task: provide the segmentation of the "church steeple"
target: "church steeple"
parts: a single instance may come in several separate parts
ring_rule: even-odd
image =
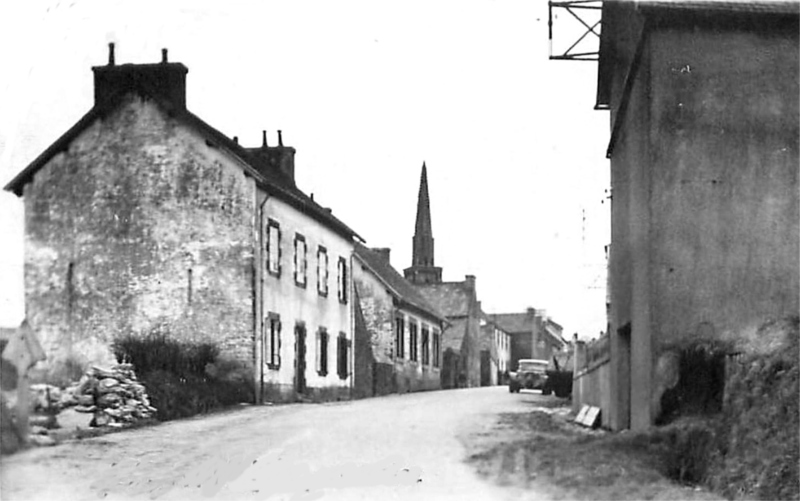
[[[415,284],[436,283],[441,282],[442,271],[440,267],[434,266],[434,242],[432,231],[426,164],[423,162],[418,197],[415,231],[413,239],[413,249],[412,266],[404,270],[405,278]]]

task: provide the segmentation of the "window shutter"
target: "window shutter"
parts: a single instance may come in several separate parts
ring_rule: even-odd
[[[277,342],[276,357],[275,355],[277,367],[280,367],[281,363],[281,333],[282,323],[279,321],[277,321]]]

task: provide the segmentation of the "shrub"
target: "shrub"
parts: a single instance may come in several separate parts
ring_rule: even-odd
[[[156,417],[161,421],[183,418],[243,402],[252,402],[254,398],[254,386],[250,369],[238,362],[219,357],[219,349],[214,343],[204,342],[179,341],[170,336],[162,327],[142,336],[129,335],[118,338],[113,344],[113,351],[119,362],[132,364],[140,380],[147,389],[151,404],[157,409]]]

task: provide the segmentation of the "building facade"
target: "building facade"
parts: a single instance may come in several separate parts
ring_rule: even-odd
[[[505,374],[510,370],[511,353],[510,349],[511,339],[510,335],[493,322],[484,314],[481,319],[480,356],[480,386],[490,386],[506,383]]]
[[[537,310],[529,307],[524,313],[503,313],[487,315],[488,320],[498,326],[510,336],[510,353],[509,357],[510,371],[516,371],[520,359],[538,359],[551,361],[553,356],[564,352],[568,345],[562,334],[563,328],[549,317],[547,315],[545,310]]]
[[[280,148],[269,153],[283,163],[275,165],[242,147],[187,110],[185,96],[186,66],[168,62],[165,49],[160,64],[116,65],[111,44],[108,65],[94,67],[95,101],[92,109],[5,187],[25,200],[25,299],[27,320],[42,341],[50,363],[113,363],[112,343],[117,337],[159,332],[187,342],[215,343],[223,357],[236,362],[253,376],[256,398],[295,398],[296,394],[348,393],[351,380],[347,367],[336,368],[338,339],[344,338],[342,357],[353,336],[349,270],[355,233],[294,186],[292,148]],[[327,331],[327,345],[316,341]]]
[[[365,343],[358,342],[359,349],[366,349],[367,355],[358,354],[356,358],[361,360],[357,366],[354,385],[357,395],[364,397],[396,392],[406,392],[441,389],[442,348],[442,333],[446,323],[445,317],[426,301],[417,290],[391,266],[389,249],[369,249],[357,243],[354,264],[354,281],[357,298],[356,308],[363,319],[363,331],[357,328],[355,337],[367,339]]]
[[[611,163],[612,215],[609,273],[610,301],[611,401],[609,427],[643,429],[658,421],[663,409],[662,397],[676,386],[688,364],[696,374],[724,372],[724,359],[717,357],[684,363],[692,346],[758,343],[756,328],[767,321],[798,313],[800,281],[800,212],[798,201],[798,71],[798,2],[653,2],[603,2],[598,82],[597,108],[611,110],[611,135],[607,154]],[[721,402],[723,380],[717,377],[701,397]],[[677,399],[687,402],[691,394]]]

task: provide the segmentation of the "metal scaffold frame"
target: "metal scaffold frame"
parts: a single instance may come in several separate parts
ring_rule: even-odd
[[[602,23],[600,19],[594,22],[585,20],[581,15],[586,13],[581,11],[598,11],[602,9],[602,0],[568,0],[564,1],[548,1],[548,20],[550,51],[550,60],[597,61],[599,57],[599,50],[591,52],[570,52],[574,49],[588,36],[593,33],[598,39],[598,47],[600,35],[598,29]],[[574,43],[561,54],[553,54],[553,16],[554,9],[562,9],[569,13],[583,25],[586,29]]]

